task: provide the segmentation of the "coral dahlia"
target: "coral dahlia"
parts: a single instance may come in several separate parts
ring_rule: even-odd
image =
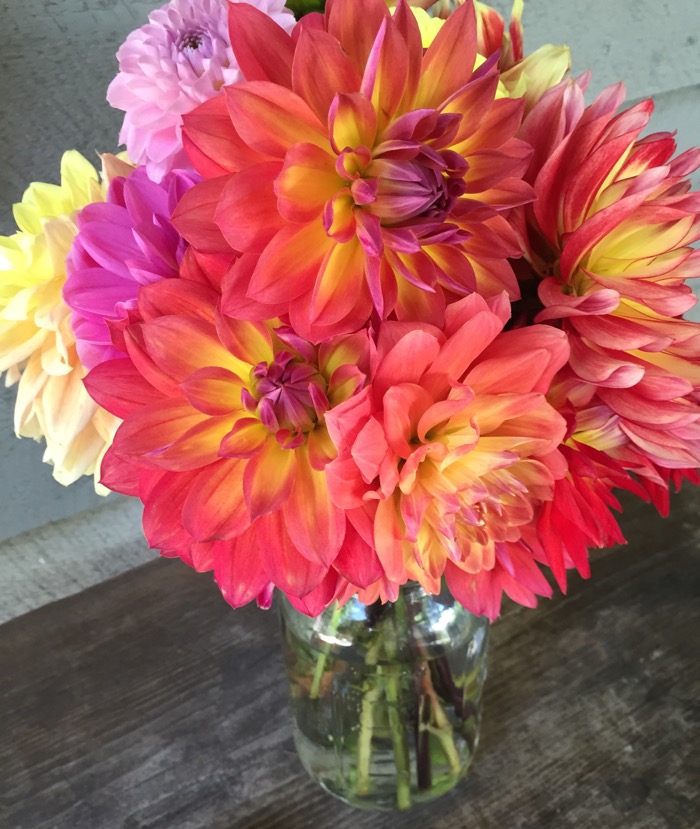
[[[700,335],[697,325],[681,317],[696,301],[686,280],[698,276],[698,252],[691,246],[700,239],[700,194],[691,192],[687,176],[700,166],[700,149],[674,157],[675,141],[667,132],[640,138],[653,110],[649,100],[616,114],[625,94],[621,85],[608,89],[590,106],[584,107],[582,86],[568,80],[546,94],[527,118],[520,133],[536,150],[528,175],[538,193],[535,205],[522,211],[520,228],[529,269],[521,269],[525,293],[529,284],[536,287],[540,309],[533,320],[557,325],[565,331],[572,347],[568,371],[569,398],[576,411],[593,410],[599,423],[594,433],[589,430],[589,444],[606,452],[629,469],[660,467],[670,469],[694,468],[700,464]]]
[[[347,511],[348,520],[375,550],[384,571],[378,594],[391,599],[391,590],[412,578],[430,593],[438,592],[443,574],[456,598],[475,613],[498,616],[502,591],[524,604],[534,605],[536,594],[549,595],[549,586],[538,569],[522,533],[529,533],[538,506],[551,498],[555,481],[567,469],[556,451],[566,432],[566,422],[544,399],[552,378],[569,357],[565,334],[545,325],[502,333],[509,303],[501,298],[490,307],[482,297],[474,295],[448,307],[445,331],[388,321],[379,330],[377,359],[369,383],[360,393],[326,414],[326,421],[339,455],[326,469],[332,500]],[[351,583],[361,581],[348,573]]]

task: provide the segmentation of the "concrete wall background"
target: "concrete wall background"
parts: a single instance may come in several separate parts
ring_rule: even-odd
[[[0,234],[10,234],[16,229],[11,212],[12,203],[18,201],[31,180],[58,182],[60,158],[65,149],[77,148],[89,159],[96,159],[96,152],[114,151],[121,120],[119,113],[111,109],[105,101],[106,87],[116,71],[115,50],[130,31],[143,23],[155,3],[150,0],[0,0],[0,30],[3,42],[0,52],[0,145],[4,150],[0,169]],[[5,389],[0,381],[0,540],[90,507],[101,505],[105,500],[95,495],[92,481],[87,478],[66,489],[51,478],[51,469],[41,462],[44,447],[28,439],[16,440],[12,427],[15,389]]]
[[[151,0],[0,0],[0,30],[3,34],[3,47],[0,53],[0,145],[4,150],[0,169],[0,234],[14,231],[10,208],[30,180],[56,181],[62,150],[75,147],[90,157],[96,151],[113,150],[121,117],[104,102],[105,88],[116,71],[115,50],[129,31],[145,22],[147,12],[157,4]],[[527,52],[546,42],[568,43],[573,49],[575,73],[594,68],[591,95],[619,79],[625,80],[631,102],[652,94],[658,103],[653,123],[655,129],[677,129],[680,149],[700,143],[700,4],[691,0],[527,0],[524,19]],[[28,440],[16,441],[11,428],[15,391],[2,389],[0,393],[0,540],[76,512],[105,504],[94,494],[89,479],[66,489],[52,481],[49,467],[41,463],[42,447]],[[506,15],[512,3],[495,0],[494,5]],[[109,522],[112,507],[103,514]],[[695,186],[700,188],[700,176],[695,177]]]

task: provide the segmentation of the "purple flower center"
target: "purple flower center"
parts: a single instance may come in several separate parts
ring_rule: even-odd
[[[199,49],[203,42],[205,37],[205,32],[201,30],[191,30],[180,35],[177,42],[177,47],[179,51],[191,50],[195,50]]]
[[[197,33],[193,33],[186,36],[182,40],[180,46],[181,49],[197,49],[201,45],[202,39],[201,34]]]
[[[243,403],[249,411],[257,413],[263,423],[270,431],[274,431],[279,442],[288,448],[294,448],[304,442],[304,435],[313,429],[328,407],[325,379],[319,374],[317,367],[301,360],[290,351],[283,350],[277,353],[272,363],[260,362],[252,371],[252,393],[244,393]]]
[[[403,253],[415,253],[428,244],[462,244],[470,236],[455,220],[469,204],[459,204],[468,189],[465,178],[468,168],[467,160],[449,148],[459,129],[462,116],[456,113],[443,113],[433,110],[416,110],[403,115],[390,125],[372,149],[364,146],[337,148],[336,172],[347,181],[347,192],[352,199],[359,238],[368,257],[380,255],[385,244]],[[347,241],[346,222],[338,221],[336,203],[332,200],[325,205],[324,226],[327,232],[342,241]],[[346,205],[347,201],[339,200],[338,207]]]

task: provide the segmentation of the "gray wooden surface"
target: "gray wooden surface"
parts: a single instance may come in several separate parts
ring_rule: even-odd
[[[536,612],[511,606],[495,625],[482,740],[472,776],[456,791],[430,807],[396,816],[359,813],[333,800],[305,778],[293,749],[275,614],[248,608],[234,612],[224,603],[208,576],[197,575],[179,562],[159,560],[0,626],[0,825],[5,829],[327,829],[402,827],[428,829],[696,829],[700,824],[698,745],[700,741],[700,661],[698,657],[700,569],[699,491],[688,488],[675,500],[673,516],[664,522],[642,503],[630,503],[624,520],[630,547],[597,555],[592,582],[574,578],[569,596],[544,602]]]
[[[0,543],[0,624],[51,602],[72,595],[132,568],[157,558],[158,552],[149,550],[141,529],[142,504],[137,499],[115,498],[102,503],[99,509],[88,510],[25,533]]]

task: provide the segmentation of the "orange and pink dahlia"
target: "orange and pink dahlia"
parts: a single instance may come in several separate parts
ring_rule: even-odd
[[[210,287],[182,278],[157,282],[139,289],[139,319],[124,327],[123,342],[128,356],[99,364],[85,380],[91,395],[124,421],[103,463],[103,479],[111,489],[140,497],[144,503],[144,530],[149,544],[169,555],[177,555],[200,570],[212,569],[226,599],[235,607],[260,596],[267,602],[270,585],[301,598],[324,579],[332,563],[353,540],[343,510],[330,501],[324,468],[336,454],[324,421],[329,411],[352,396],[363,386],[369,354],[366,331],[335,338],[321,345],[311,345],[282,324],[240,321],[222,316],[217,309],[219,294]]]
[[[628,469],[653,476],[652,468],[691,469],[700,465],[700,328],[681,317],[696,301],[686,280],[698,275],[698,252],[691,246],[700,239],[700,194],[691,192],[687,176],[700,165],[700,151],[690,151],[674,158],[675,144],[672,134],[662,133],[640,138],[653,110],[649,100],[616,114],[625,94],[622,85],[608,89],[591,105],[585,108],[580,84],[566,81],[545,95],[525,121],[520,135],[536,149],[528,176],[538,195],[534,205],[523,209],[518,221],[528,268],[522,267],[523,293],[534,299],[535,321],[559,326],[569,338],[571,355],[565,381],[569,388],[569,400],[585,425],[577,424],[574,431],[586,431],[584,443],[606,452]]]
[[[566,432],[566,422],[544,398],[553,377],[569,357],[565,334],[547,325],[502,332],[509,305],[503,296],[490,305],[476,294],[448,307],[444,332],[429,326],[388,321],[379,328],[376,362],[369,383],[355,396],[327,413],[326,421],[339,455],[326,468],[332,501],[346,511],[348,520],[375,551],[383,569],[383,580],[366,588],[365,597],[395,598],[397,586],[414,579],[429,593],[438,593],[443,575],[456,598],[475,613],[498,616],[502,591],[523,604],[534,606],[537,596],[551,593],[525,539],[535,518],[538,506],[551,498],[555,482],[567,469],[556,451]],[[346,572],[349,580],[357,585],[362,580]]]
[[[426,50],[415,17],[403,0],[392,16],[383,0],[331,0],[324,16],[305,17],[291,36],[253,7],[239,6],[231,43],[246,81],[224,88],[224,95],[201,106],[185,118],[185,143],[194,165],[207,180],[185,196],[175,212],[175,225],[196,249],[221,254],[226,245],[248,262],[224,287],[224,311],[238,316],[244,313],[261,318],[285,313],[298,334],[312,341],[359,329],[372,315],[442,324],[447,301],[472,293],[517,295],[517,282],[505,257],[518,256],[517,240],[503,213],[531,199],[531,188],[521,180],[531,154],[528,145],[513,136],[521,123],[523,102],[496,97],[499,81],[495,58],[477,67],[477,23],[471,0],[449,18]]]

